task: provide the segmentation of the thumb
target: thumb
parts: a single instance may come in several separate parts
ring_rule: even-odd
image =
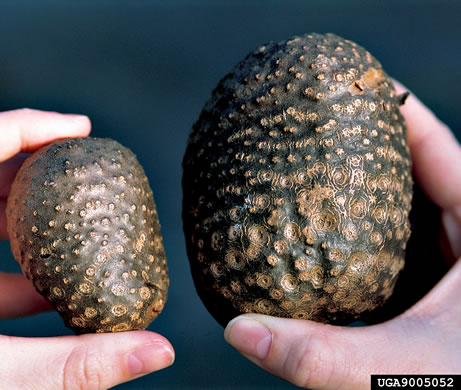
[[[351,372],[354,368],[350,361],[350,337],[347,337],[347,329],[325,325],[303,320],[284,319],[254,314],[246,314],[231,321],[226,328],[225,335],[226,340],[244,355],[259,366],[274,374],[299,386],[317,389],[339,388],[347,383],[352,388],[357,388],[366,380],[357,376],[358,372]]]
[[[167,367],[173,362],[174,352],[169,342],[163,337],[155,333],[144,331],[134,331],[121,333],[58,337],[54,338],[24,338],[4,336],[0,336],[0,354],[4,356],[0,363],[0,376],[2,380],[2,388],[17,389],[29,388],[64,389],[106,389],[157,370]]]
[[[225,332],[225,339],[245,356],[259,366],[274,374],[299,386],[316,389],[368,389],[371,385],[371,374],[409,372],[414,372],[422,364],[419,360],[425,353],[415,356],[411,352],[415,344],[408,342],[416,333],[410,324],[395,323],[396,319],[376,326],[358,327],[346,327],[327,325],[305,320],[285,319],[255,314],[246,314],[236,318],[229,323]],[[396,356],[405,356],[406,364],[397,361]],[[424,345],[423,336],[420,344]]]

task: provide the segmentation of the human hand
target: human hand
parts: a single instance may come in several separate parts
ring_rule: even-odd
[[[106,389],[121,383],[169,366],[174,361],[174,351],[170,343],[163,336],[147,331],[128,332],[108,334],[89,334],[78,336],[66,336],[50,338],[25,338],[0,335],[0,368],[1,388],[16,389]],[[25,157],[18,153],[31,152],[56,139],[70,137],[83,137],[89,134],[91,126],[88,117],[77,115],[69,115],[25,109],[0,113],[0,238],[7,240],[5,208],[10,186],[18,169]],[[10,318],[51,309],[50,305],[35,290],[31,283],[23,275],[0,273],[0,318]]]
[[[458,299],[461,294],[461,260],[458,260],[444,277],[427,295],[408,310],[391,320],[377,325],[362,327],[343,327],[322,324],[304,320],[285,319],[255,314],[242,315],[231,321],[225,331],[225,339],[251,361],[270,372],[300,386],[316,389],[365,389],[370,387],[370,374],[408,374],[461,373],[461,306]],[[414,176],[426,194],[441,210],[442,226],[445,231],[448,252],[455,259],[461,257],[461,148],[449,129],[442,123],[421,103],[412,94],[401,109],[408,126],[408,137],[414,168]],[[397,93],[404,92],[403,87],[396,83]]]

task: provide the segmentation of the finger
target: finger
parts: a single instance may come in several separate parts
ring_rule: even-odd
[[[91,126],[89,119],[86,116],[65,114],[28,109],[19,109],[0,113],[0,161],[4,161],[20,152],[31,152],[48,143],[59,138],[88,136]]]
[[[408,127],[408,140],[412,156],[414,174],[425,192],[441,209],[448,209],[457,205],[461,205],[461,165],[461,149],[458,142],[448,127],[444,124],[422,103],[413,94],[410,95],[401,109]],[[395,82],[397,93],[401,93],[407,90],[401,84]]]
[[[298,386],[318,389],[343,388],[366,388],[368,378],[366,372],[360,372],[360,366],[354,364],[346,358],[346,346],[352,342],[346,338],[338,345],[336,341],[339,333],[346,334],[343,328],[325,325],[303,320],[281,319],[273,317],[249,314],[238,317],[230,322],[226,328],[225,335],[226,340],[244,355],[259,366],[276,375]]]
[[[446,251],[445,255],[450,262],[454,262],[461,254],[461,168],[461,150],[460,145],[447,126],[442,123],[433,113],[411,93],[409,97],[401,109],[408,127],[408,139],[412,157],[414,174],[422,188],[432,201],[442,209],[442,237],[445,244]],[[397,93],[402,93],[407,89],[394,80]]]
[[[18,170],[24,161],[30,154],[20,153],[0,164],[0,240],[4,240],[9,238],[7,231],[6,218],[6,204],[7,198],[9,194],[11,185],[13,181]]]
[[[29,155],[25,153],[20,153],[0,164],[0,199],[7,198],[10,191],[10,188],[18,170],[25,160]]]
[[[435,330],[417,320],[413,321],[395,320],[380,325],[365,327],[343,327],[327,325],[305,320],[285,319],[261,315],[251,314],[238,317],[229,323],[225,332],[226,340],[253,362],[272,373],[299,386],[317,389],[370,389],[370,374],[397,373],[422,373],[426,370],[443,373],[455,369],[454,364],[447,361],[443,351],[439,353],[442,336]],[[455,353],[447,357],[456,361]]]
[[[134,331],[121,333],[59,337],[60,338],[18,338],[4,336],[0,337],[0,343],[2,354],[8,359],[3,359],[0,365],[0,376],[2,380],[2,388],[21,388],[66,389],[70,390],[77,389],[106,389],[146,374],[169,366],[174,361],[174,351],[171,345],[164,337],[152,332],[142,331]]]
[[[0,319],[13,318],[53,309],[52,307],[35,289],[31,282],[24,277],[23,275],[0,272]]]

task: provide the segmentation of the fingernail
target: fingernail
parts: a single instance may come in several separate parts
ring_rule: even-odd
[[[453,255],[457,258],[461,256],[461,208],[455,207],[442,213],[442,219],[447,237],[452,251]]]
[[[258,321],[250,319],[237,317],[227,325],[224,336],[227,342],[230,344],[240,352],[244,354],[262,361],[268,356],[272,342],[272,334],[268,328]]]
[[[160,343],[142,346],[136,349],[128,356],[128,367],[133,376],[147,374],[170,366],[174,360],[174,353],[167,345]]]

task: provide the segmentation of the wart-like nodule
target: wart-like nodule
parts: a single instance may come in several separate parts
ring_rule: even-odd
[[[207,309],[223,325],[238,314],[252,312],[284,317],[308,319],[329,323],[343,323],[353,320],[383,304],[392,293],[398,275],[404,264],[405,246],[410,234],[408,217],[412,196],[411,164],[404,120],[399,109],[406,96],[397,96],[391,81],[378,61],[365,49],[354,43],[332,34],[311,34],[276,43],[269,43],[250,54],[219,82],[192,129],[183,163],[183,218],[187,249],[196,288]]]
[[[26,160],[13,182],[7,206],[7,221],[13,255],[36,288],[58,311],[68,327],[78,333],[127,331],[146,328],[162,310],[166,300],[169,283],[166,260],[155,203],[145,172],[131,151],[114,140],[88,137],[60,140],[42,148]]]

